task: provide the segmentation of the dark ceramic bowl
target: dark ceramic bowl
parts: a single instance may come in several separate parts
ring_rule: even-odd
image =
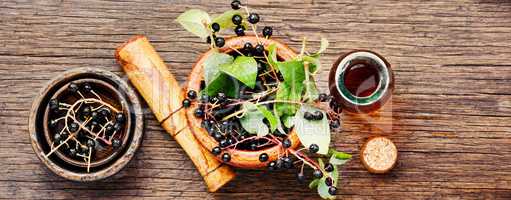
[[[143,117],[140,103],[135,93],[132,89],[126,82],[116,75],[110,72],[98,69],[90,68],[81,68],[66,72],[49,82],[41,91],[35,99],[30,113],[29,124],[29,133],[32,146],[38,158],[54,173],[64,178],[75,181],[94,181],[103,179],[114,175],[127,165],[127,164],[134,156],[141,143],[143,134]],[[122,145],[115,149],[107,146],[95,151],[94,159],[91,159],[90,166],[82,160],[70,157],[59,149],[50,154],[54,131],[48,127],[48,120],[52,119],[48,106],[51,99],[57,97],[64,102],[69,101],[73,101],[73,96],[69,94],[66,89],[71,82],[76,83],[89,82],[103,101],[108,103],[117,109],[122,111],[126,117],[126,121],[123,127],[115,137],[122,141]],[[57,126],[64,126],[62,123]]]

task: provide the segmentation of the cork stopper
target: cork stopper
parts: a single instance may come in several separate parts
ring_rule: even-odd
[[[373,137],[366,142],[363,147],[360,154],[362,162],[368,171],[372,173],[385,173],[389,171],[394,167],[397,162],[398,151],[394,143],[389,139],[385,137]]]

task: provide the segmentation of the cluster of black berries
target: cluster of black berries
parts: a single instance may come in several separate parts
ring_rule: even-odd
[[[214,41],[215,46],[220,48],[225,45],[225,38],[221,37],[217,37],[216,34],[220,31],[221,27],[217,22],[211,24],[211,29],[213,32],[212,36],[208,36],[206,40],[207,43],[210,44]],[[233,24],[237,26],[234,29],[234,31],[237,36],[245,36],[245,32],[246,28],[243,24],[243,18],[240,14],[235,14],[231,19]],[[255,13],[250,13],[247,19],[250,24],[257,24],[260,20],[259,14]],[[267,26],[263,28],[262,34],[266,38],[272,37],[273,32],[272,27]],[[232,9],[238,10],[243,6],[239,0],[234,0],[231,4]],[[264,50],[264,46],[257,45],[255,50],[259,50],[261,54]]]
[[[51,99],[48,104],[49,108],[52,112],[51,118],[48,125],[54,133],[53,138],[54,144],[58,144],[67,143],[59,147],[72,158],[84,157],[101,146],[108,146],[111,141],[112,148],[119,148],[122,144],[120,138],[113,136],[123,129],[126,119],[125,115],[121,112],[113,114],[113,111],[107,106],[101,105],[97,103],[92,103],[82,100],[87,96],[96,97],[97,94],[92,94],[93,88],[90,83],[84,83],[80,86],[75,83],[70,83],[67,89],[69,93],[81,97],[76,101],[83,101],[77,104],[76,108],[72,107],[76,102],[61,104],[58,99]],[[100,137],[96,138],[91,132]],[[69,113],[69,109],[76,109]],[[64,123],[66,120],[67,118],[68,124]]]

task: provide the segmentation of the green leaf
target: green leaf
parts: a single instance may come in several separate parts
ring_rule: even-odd
[[[330,155],[331,155],[329,162],[330,163],[334,165],[342,165],[344,164],[352,158],[352,155],[343,152],[339,152],[333,149],[330,149],[328,153]]]
[[[257,63],[256,61],[253,57],[239,56],[234,60],[234,62],[230,64],[224,64],[220,66],[220,70],[225,73],[237,79],[249,87],[253,89],[255,87],[257,76]]]
[[[236,26],[232,21],[233,16],[235,15],[239,15],[243,17],[243,19],[245,19],[244,15],[243,15],[244,13],[239,10],[229,10],[216,17],[213,19],[213,23],[217,23],[220,25],[221,29],[228,29],[236,27]],[[244,23],[246,20],[243,20]]]
[[[313,74],[314,74],[319,71],[320,68],[321,70],[321,63],[318,55],[317,57],[305,56],[303,56],[302,60],[309,63],[309,72]]]
[[[308,102],[312,102],[317,99],[319,98],[319,92],[317,89],[314,79],[311,76],[310,79],[304,81],[305,91],[304,99],[307,99]]]
[[[278,63],[277,54],[277,45],[274,43],[273,43],[268,46],[268,60],[271,67],[277,72],[279,71],[277,64]]]
[[[278,101],[299,102],[301,98],[301,96],[303,89],[303,84],[296,84],[292,86],[289,85],[284,82],[280,83],[277,90],[276,99]],[[278,116],[289,115],[295,115],[296,111],[300,108],[300,104],[283,102],[277,102],[276,104],[275,102],[276,109]]]
[[[209,24],[211,24],[211,19],[209,15],[204,11],[197,9],[191,9],[180,15],[176,20],[179,23],[188,31],[204,39],[208,36],[209,36],[210,33],[208,29]]]
[[[315,57],[318,56],[324,52],[328,47],[329,46],[329,42],[328,39],[324,38],[321,38],[321,40],[320,49],[316,53],[311,56]]]
[[[244,114],[242,118],[240,118],[240,123],[241,125],[248,133],[255,134],[260,137],[267,135],[269,132],[269,130],[266,124],[264,124],[263,120],[265,117],[261,111],[260,111],[256,105],[250,102],[247,102],[243,104],[243,109],[245,110]]]
[[[287,128],[292,128],[290,127],[294,126],[294,116],[285,115],[282,117],[284,122],[284,126]]]
[[[314,180],[310,182],[309,187],[311,189],[317,188],[318,185],[320,181],[320,179],[314,179]]]
[[[217,76],[213,78],[213,80],[208,84],[204,90],[208,96],[214,96],[221,92],[225,93],[227,96],[232,97],[236,97],[237,93],[236,87],[238,83],[235,79],[224,73],[220,72],[221,73],[217,73]]]
[[[270,128],[271,132],[275,131],[277,128],[278,124],[278,120],[273,114],[273,113],[268,110],[265,106],[260,105],[256,107],[258,108],[258,109],[264,116],[268,121],[270,125]]]
[[[328,120],[324,111],[320,110],[309,105],[302,105],[300,109],[296,114],[295,119],[295,127],[299,138],[301,142],[305,147],[309,147],[311,144],[315,144],[319,146],[318,154],[326,155],[328,152],[331,136]],[[322,120],[307,120],[303,117],[305,112],[312,112],[319,111],[323,113],[324,116]]]
[[[206,84],[208,84],[212,81],[218,76],[220,65],[233,63],[234,59],[231,55],[223,53],[215,52],[211,53],[204,62],[203,67],[204,65],[204,77]]]
[[[304,68],[303,61],[295,60],[293,60],[289,61],[276,63],[284,79],[284,82],[291,86],[294,85],[302,84],[305,79],[305,73]]]

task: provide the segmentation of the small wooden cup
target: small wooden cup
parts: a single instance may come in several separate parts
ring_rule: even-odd
[[[98,69],[90,68],[81,68],[66,72],[52,80],[43,88],[35,99],[32,106],[29,119],[29,134],[32,146],[37,156],[45,165],[49,170],[60,176],[69,180],[84,182],[100,180],[111,176],[115,174],[125,167],[129,161],[133,158],[135,153],[140,146],[143,134],[143,117],[140,103],[134,91],[118,76],[110,72]],[[49,133],[45,130],[48,122],[47,109],[50,99],[62,93],[62,88],[66,87],[71,82],[78,82],[84,80],[97,80],[98,85],[107,91],[115,91],[109,99],[116,102],[118,99],[117,105],[122,106],[126,113],[127,118],[125,131],[123,139],[124,148],[121,149],[102,160],[91,164],[90,172],[88,174],[84,166],[78,163],[73,163],[64,155],[60,155],[58,150],[47,157],[51,149],[47,136]],[[106,91],[103,95],[109,95]]]

